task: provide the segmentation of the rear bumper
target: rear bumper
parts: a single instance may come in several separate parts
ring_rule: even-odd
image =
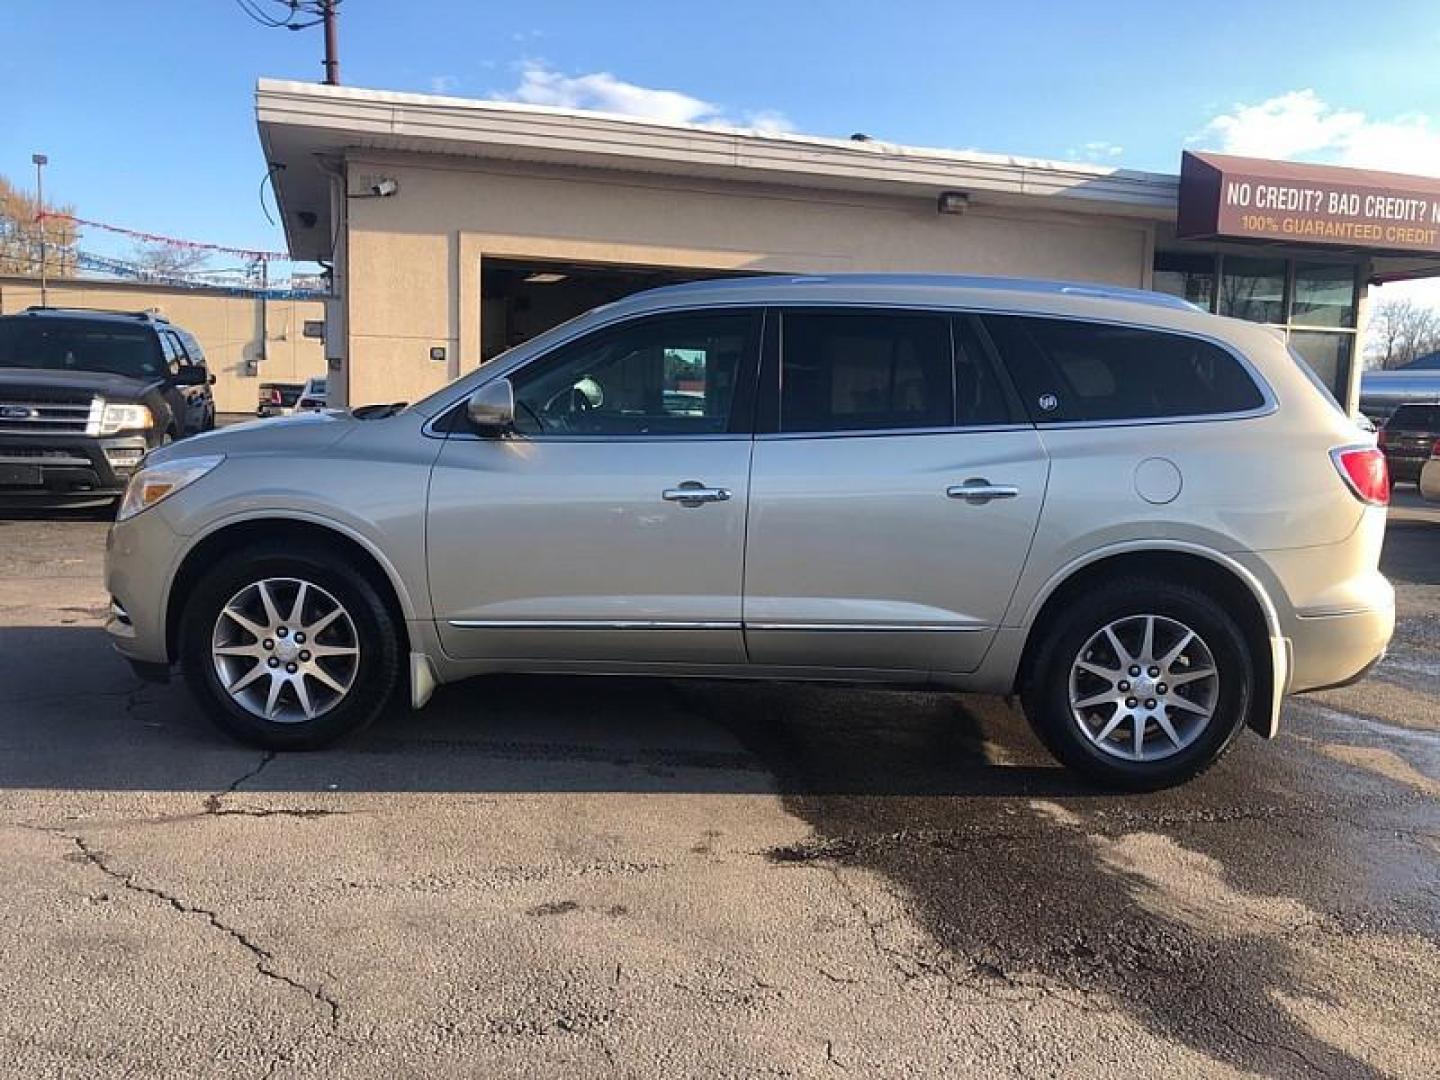
[[[1338,613],[1295,617],[1288,628],[1292,645],[1292,669],[1288,693],[1301,693],[1344,685],[1359,679],[1383,657],[1394,630],[1395,618],[1393,591],[1383,578],[1378,579],[1384,583],[1384,595],[1376,598],[1375,606],[1360,610]]]
[[[82,435],[49,434],[30,436],[0,436],[0,499],[41,499],[71,495],[119,494],[151,445],[144,435],[130,434],[100,438]]]

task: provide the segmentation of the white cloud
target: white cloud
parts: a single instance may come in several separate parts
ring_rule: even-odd
[[[622,80],[607,71],[572,76],[557,72],[539,62],[528,62],[521,68],[521,79],[516,87],[500,95],[501,99],[566,108],[594,110],[672,122],[745,126],[768,132],[781,132],[793,130],[789,120],[779,111],[763,110],[743,114],[739,120],[728,118],[720,106],[677,90],[651,88]]]
[[[432,75],[428,82],[433,93],[444,95],[453,94],[459,87],[461,80],[456,75]]]
[[[1440,125],[1427,115],[1419,112],[1402,113],[1387,119],[1372,118],[1360,111],[1332,106],[1309,88],[1286,93],[1256,104],[1236,106],[1233,111],[1215,117],[1189,142],[1236,155],[1303,160],[1440,176]]]
[[[743,114],[741,126],[752,128],[764,133],[784,133],[796,131],[794,125],[785,114],[777,110],[765,109]]]
[[[1078,147],[1073,147],[1067,150],[1067,156],[1073,159],[1094,162],[1108,162],[1124,154],[1124,147],[1108,141],[1097,140],[1084,143]]]

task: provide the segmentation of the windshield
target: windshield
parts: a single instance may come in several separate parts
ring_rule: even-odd
[[[20,368],[52,371],[105,372],[140,379],[152,379],[165,374],[166,366],[157,337],[145,327],[77,320],[20,318],[0,320],[0,368]]]

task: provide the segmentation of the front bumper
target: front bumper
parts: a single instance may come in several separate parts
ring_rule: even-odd
[[[143,434],[135,433],[105,437],[65,434],[0,436],[0,498],[34,498],[49,496],[119,494],[151,445]]]
[[[183,539],[170,527],[163,504],[110,527],[106,541],[105,580],[113,604],[104,626],[115,648],[133,663],[168,666],[171,661],[167,640],[167,617],[170,585],[183,555]]]

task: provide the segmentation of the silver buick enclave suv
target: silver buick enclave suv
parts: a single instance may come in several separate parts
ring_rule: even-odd
[[[437,684],[493,671],[830,680],[1018,693],[1039,736],[1063,762],[1105,783],[1143,789],[1183,781],[1215,761],[1247,726],[1272,736],[1284,695],[1355,680],[1382,655],[1394,625],[1393,591],[1377,570],[1388,491],[1383,455],[1270,329],[1208,315],[1170,297],[1130,290],[1009,280],[884,276],[735,279],[659,289],[598,309],[536,338],[413,405],[299,416],[220,431],[152,453],[131,483],[108,542],[109,630],[121,652],[149,673],[178,662],[205,709],[231,734],[269,748],[315,748],[371,721],[400,693],[420,708]]]

